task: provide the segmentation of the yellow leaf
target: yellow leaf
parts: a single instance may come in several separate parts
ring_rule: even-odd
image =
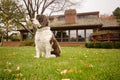
[[[12,73],[12,70],[10,69],[6,69],[6,70],[8,73]]]
[[[91,64],[86,64],[85,67],[88,68],[92,68],[95,67]]]
[[[6,62],[7,65],[11,65],[11,63],[10,62]]]
[[[61,74],[66,74],[68,70],[66,69],[64,70],[63,71],[62,69]]]
[[[22,77],[24,75],[21,73],[17,73],[19,74],[15,74],[15,77]]]
[[[20,70],[20,68],[21,67],[17,66],[16,70]]]
[[[61,79],[64,80],[71,80],[69,79]]]
[[[75,70],[73,69],[69,69],[68,72],[75,72]]]

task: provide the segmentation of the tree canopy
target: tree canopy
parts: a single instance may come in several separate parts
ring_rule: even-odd
[[[118,7],[113,11],[113,15],[118,19],[120,19],[120,7]]]
[[[19,10],[21,7],[22,6],[17,4],[17,0],[0,0],[0,23],[1,27],[0,27],[2,30],[3,28],[6,35],[6,39],[8,40],[8,32],[14,29],[15,29],[21,25],[19,24],[22,20],[23,22],[24,17],[22,16],[25,14],[21,14]]]

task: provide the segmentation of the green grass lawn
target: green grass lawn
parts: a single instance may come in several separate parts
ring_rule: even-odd
[[[62,53],[61,57],[55,58],[47,58],[49,59],[43,58],[36,59],[34,58],[35,52],[35,48],[33,47],[0,47],[0,80],[120,80],[120,49],[90,49],[83,47],[62,47]]]

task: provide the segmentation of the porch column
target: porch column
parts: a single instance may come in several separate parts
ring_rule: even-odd
[[[63,42],[63,31],[61,31],[61,42]]]
[[[84,33],[85,41],[86,43],[86,29],[84,29]]]
[[[76,31],[76,42],[78,42],[78,28]]]
[[[68,42],[70,42],[70,30],[68,30]]]
[[[112,40],[110,38],[110,33],[108,31],[107,35],[108,41]]]

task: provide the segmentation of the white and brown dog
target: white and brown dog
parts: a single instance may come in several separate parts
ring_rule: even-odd
[[[36,19],[33,20],[33,25],[34,23],[37,29],[35,36],[35,41],[36,55],[35,57],[38,58],[40,57],[40,53],[42,53],[42,56],[48,58],[52,57],[56,57],[60,56],[61,50],[59,45],[55,37],[54,36],[54,35],[50,29],[50,26],[49,28],[48,23],[49,23],[47,17],[44,15],[38,15],[37,14]]]

